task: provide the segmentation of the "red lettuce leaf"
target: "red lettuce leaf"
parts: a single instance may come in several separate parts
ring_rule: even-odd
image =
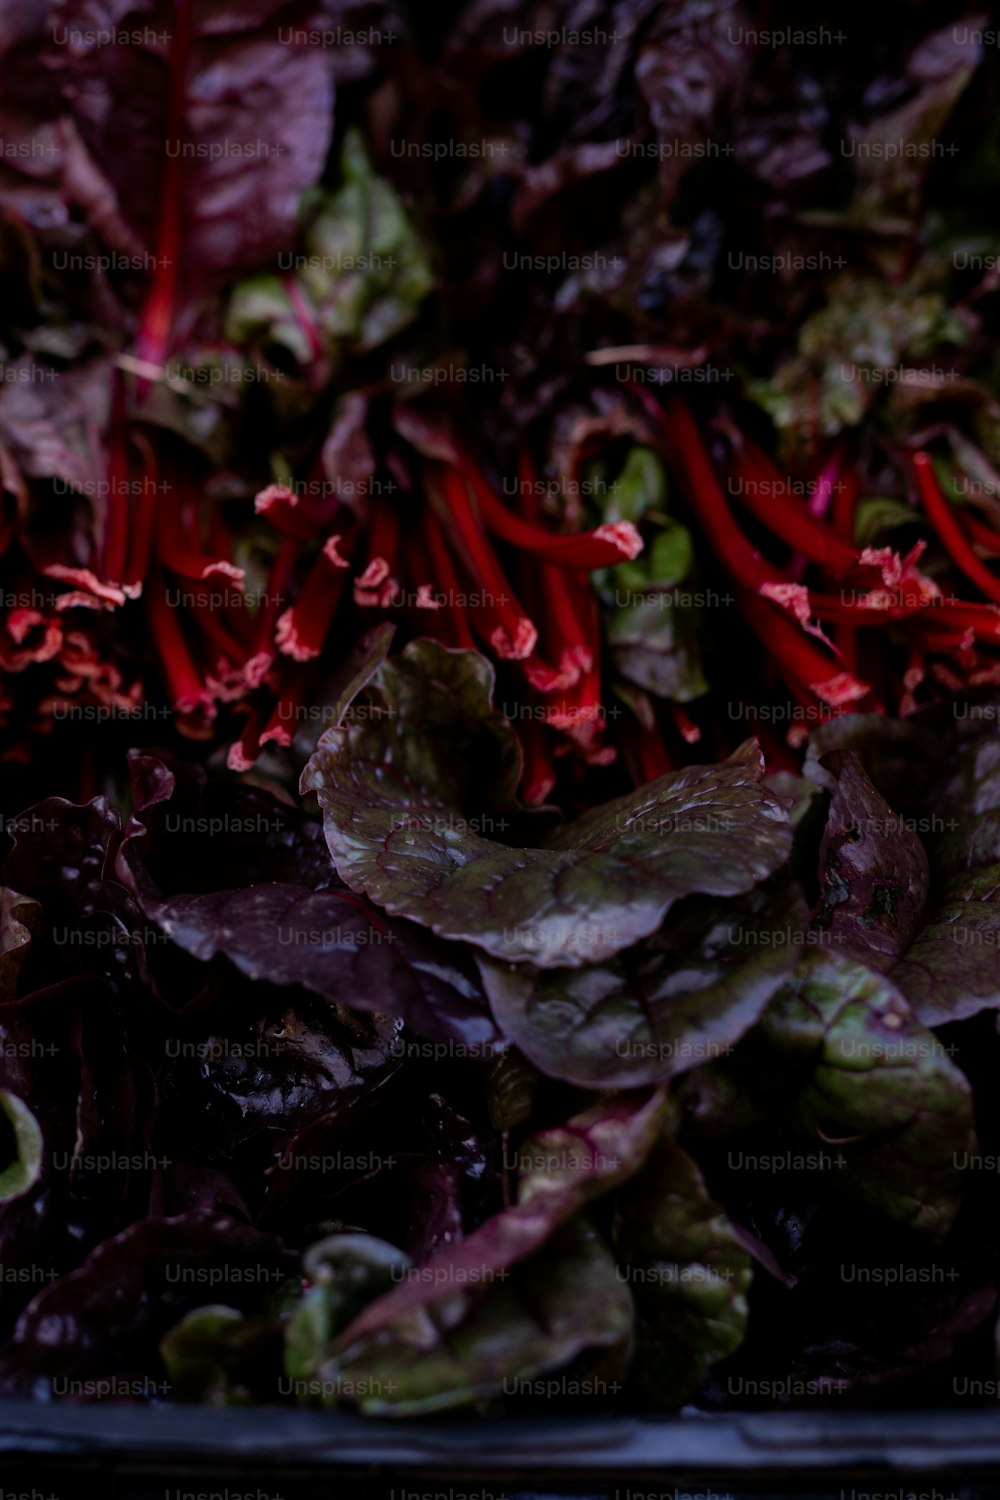
[[[40,1293],[22,1313],[12,1338],[0,1348],[0,1390],[9,1395],[68,1394],[64,1382],[109,1380],[119,1385],[110,1393],[118,1399],[162,1400],[171,1394],[155,1350],[160,1338],[187,1313],[205,1303],[207,1289],[224,1290],[226,1304],[240,1310],[258,1310],[295,1272],[296,1260],[278,1238],[222,1216],[194,1212],[171,1219],[143,1219],[97,1247],[80,1268]],[[102,1394],[84,1385],[76,1390],[77,1400]]]
[[[904,952],[920,930],[929,888],[928,857],[915,830],[893,810],[872,784],[853,752],[835,752],[824,757],[822,766],[836,776],[836,790],[831,801],[820,850],[820,905],[813,922],[831,945],[883,972]]]

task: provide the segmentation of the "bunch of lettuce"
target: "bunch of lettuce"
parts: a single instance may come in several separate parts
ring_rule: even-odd
[[[300,800],[143,750],[131,756],[131,811],[48,798],[15,820],[0,909],[0,1103],[6,1121],[0,1191],[0,1393],[40,1398],[327,1404],[401,1416],[475,1405],[481,1410],[642,1409],[874,1399],[937,1400],[962,1375],[989,1375],[999,1262],[994,1187],[982,1172],[1000,1125],[993,1109],[1000,918],[1000,762],[993,700],[947,726],[852,715],[815,733],[803,777],[765,776],[753,741],[724,763],[679,770],[574,819],[517,801],[520,751],[484,656],[417,640],[392,657],[382,629],[349,661],[306,761]]]

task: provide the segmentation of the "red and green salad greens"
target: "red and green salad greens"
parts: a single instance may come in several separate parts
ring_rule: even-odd
[[[139,0],[134,4],[0,6],[0,1396],[340,1406],[373,1415],[955,1403],[996,1387],[1000,1035],[1000,416],[996,372],[1000,52],[988,17],[932,3],[796,8],[715,0],[472,0],[428,8],[393,0]]]

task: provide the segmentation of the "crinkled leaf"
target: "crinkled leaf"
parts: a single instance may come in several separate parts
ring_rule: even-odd
[[[707,1369],[740,1347],[748,1318],[747,1295],[752,1277],[750,1257],[739,1243],[723,1210],[710,1198],[696,1164],[679,1145],[667,1141],[659,1146],[640,1174],[622,1191],[615,1209],[614,1242],[622,1277],[627,1279],[637,1307],[637,1341],[630,1385],[643,1405],[661,1411],[679,1407],[691,1399]]]
[[[274,985],[301,985],[337,1005],[404,1018],[415,1029],[438,1040],[487,1045],[496,1035],[472,960],[418,927],[387,919],[341,888],[315,890],[267,875],[300,872],[306,878],[329,883],[332,873],[321,847],[317,850],[318,825],[259,789],[206,780],[203,774],[182,771],[170,757],[136,753],[130,758],[137,811],[127,826],[117,861],[118,873],[147,918],[181,949],[202,962],[222,953],[247,977]],[[380,659],[389,637],[381,632],[372,656],[359,665],[351,682],[362,682]],[[216,879],[241,882],[236,889],[184,891],[185,884],[212,885]],[[157,880],[179,890],[165,896]]]
[[[209,777],[201,766],[185,765],[167,751],[131,751],[129,758],[133,807],[116,859],[116,876],[142,902],[202,892],[214,892],[265,882],[297,882],[315,888],[330,883],[330,870],[318,822],[300,809],[262,789],[222,777]]]
[[[429,641],[418,641],[381,667],[374,678],[385,712],[328,730],[303,775],[302,790],[318,793],[327,839],[338,873],[348,886],[391,912],[426,925],[441,936],[470,942],[507,961],[530,959],[541,967],[566,967],[610,957],[654,931],[676,899],[689,894],[739,895],[774,872],[790,851],[787,811],[762,785],[761,754],[750,741],[722,765],[694,767],[661,777],[632,794],[613,800],[547,836],[539,847],[509,847],[474,832],[475,821],[512,804],[520,760],[511,727],[491,705],[492,669],[478,653],[449,651]]]
[[[9,1004],[15,997],[19,973],[30,949],[33,934],[38,930],[41,908],[39,903],[9,887],[0,887],[0,1005]]]
[[[377,1088],[401,1067],[399,1044],[402,1022],[383,1013],[364,1014],[299,991],[264,987],[255,992],[241,979],[217,1001],[214,1023],[181,1034],[160,1076],[161,1110],[176,1138],[215,1161],[225,1160],[233,1147],[264,1132],[298,1130],[320,1115],[345,1106]]]
[[[772,379],[751,382],[749,392],[783,432],[801,448],[817,430],[830,438],[862,421],[883,389],[884,370],[899,366],[904,358],[917,359],[943,342],[959,342],[964,334],[958,317],[950,312],[943,294],[909,286],[887,286],[884,280],[847,271],[827,283],[826,304],[803,321],[798,331],[798,353],[779,368]]]
[[[204,1305],[206,1288],[225,1289],[227,1304],[237,1311],[258,1312],[295,1272],[296,1259],[278,1238],[219,1214],[192,1212],[173,1218],[144,1218],[98,1246],[79,1268],[42,1290],[20,1316],[13,1337],[0,1347],[0,1386],[5,1393],[38,1394],[56,1379],[89,1379],[108,1376],[147,1376],[154,1382],[149,1393],[166,1395],[157,1350],[160,1339],[188,1313]]]
[[[109,855],[120,831],[120,819],[103,797],[81,806],[53,796],[29,809],[15,821],[15,846],[4,863],[5,880],[42,903],[50,920],[56,911],[61,918],[74,911],[87,915],[101,902]]]
[[[660,1082],[727,1053],[756,1020],[796,965],[807,918],[804,902],[791,884],[778,879],[729,904],[696,896],[676,906],[656,935],[611,963],[572,970],[546,970],[479,960],[488,995],[501,1032],[547,1075],[591,1087],[634,1087]]]
[[[877,962],[903,992],[920,1021],[929,1026],[960,1020],[1000,1003],[996,958],[1000,937],[1000,755],[995,730],[996,705],[988,699],[957,719],[949,713],[943,732],[933,733],[929,727],[876,715],[845,715],[824,726],[813,735],[805,769],[820,785],[837,788],[836,770],[846,750],[856,750],[870,777],[894,807],[907,809],[904,815],[877,813],[876,826],[886,816],[891,838],[881,857],[892,887],[898,887],[897,912],[903,915]],[[919,872],[918,841],[929,850],[930,892],[918,916],[916,895],[925,886]],[[883,921],[854,933],[865,938],[890,935]],[[839,857],[855,852],[850,843],[840,843]],[[874,960],[860,948],[857,955]]]
[[[137,981],[143,967],[143,945],[150,934],[144,926],[141,912],[124,885],[114,877],[114,856],[122,832],[119,815],[102,796],[82,806],[52,796],[24,813],[11,824],[16,844],[3,865],[5,883],[42,905],[47,942],[35,946],[31,960],[36,981],[52,982],[69,974],[86,974],[101,979],[118,992]]]

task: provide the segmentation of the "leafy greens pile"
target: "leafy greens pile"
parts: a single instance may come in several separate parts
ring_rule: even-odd
[[[823,726],[811,740],[805,776],[767,775],[752,740],[725,762],[673,772],[574,820],[518,801],[519,751],[512,726],[492,703],[493,669],[482,655],[417,641],[394,655],[384,627],[364,643],[303,772],[301,800],[219,778],[152,751],[132,755],[132,813],[49,798],[20,816],[3,873],[2,1107],[7,1121],[0,1232],[4,1272],[0,1388],[8,1394],[339,1404],[386,1416],[474,1405],[491,1410],[767,1405],[891,1387],[894,1397],[944,1390],[956,1371],[987,1369],[1000,1249],[983,1168],[997,1127],[988,1092],[998,1053],[995,947],[1000,936],[1000,787],[992,705],[952,729],[854,714]]]

